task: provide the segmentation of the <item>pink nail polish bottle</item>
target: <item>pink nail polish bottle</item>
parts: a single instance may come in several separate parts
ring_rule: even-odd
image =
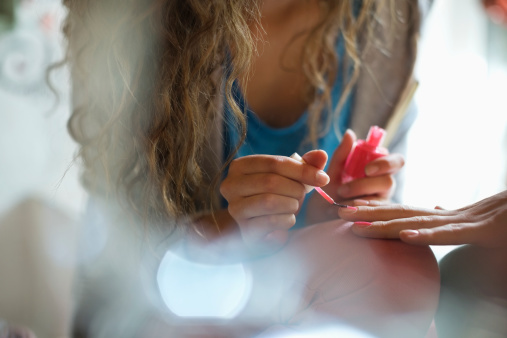
[[[388,150],[381,145],[386,133],[385,130],[377,126],[371,126],[366,140],[358,140],[353,149],[347,158],[341,179],[343,184],[358,178],[365,177],[365,167],[370,161],[384,156],[388,154]]]

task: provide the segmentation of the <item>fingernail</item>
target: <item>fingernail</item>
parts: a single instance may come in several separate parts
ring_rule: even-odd
[[[368,222],[358,221],[360,222],[354,222],[354,225],[356,225],[360,227],[367,227],[372,225],[372,223]]]
[[[357,212],[358,208],[356,207],[351,206],[347,206],[346,208],[344,207],[340,208],[340,210],[341,212],[349,214]]]
[[[376,165],[370,165],[365,168],[365,172],[367,176],[370,176],[374,174],[379,171],[379,167]]]
[[[415,230],[405,230],[403,231],[407,236],[408,237],[415,237],[419,235],[419,231]]]
[[[366,206],[370,204],[371,203],[367,200],[357,199],[353,201],[354,205],[359,206]]]
[[[349,186],[345,185],[340,186],[337,190],[338,194],[342,196],[346,196],[346,195],[349,191],[350,190]]]
[[[316,175],[317,181],[319,184],[324,185],[325,185],[329,182],[330,178],[329,177],[324,171],[320,170],[319,170]]]

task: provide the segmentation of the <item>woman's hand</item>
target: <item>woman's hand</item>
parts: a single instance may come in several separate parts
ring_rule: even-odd
[[[245,243],[250,247],[265,243],[281,246],[285,243],[288,237],[288,231],[295,223],[297,214],[303,202],[306,193],[304,184],[322,187],[330,181],[328,175],[322,170],[327,162],[327,154],[319,149],[304,154],[303,158],[307,164],[302,163],[288,157],[281,156],[259,155],[246,156],[235,160],[230,165],[228,175],[220,187],[220,191],[229,204],[228,211],[238,225]]]
[[[404,166],[404,157],[400,154],[390,154],[370,162],[365,168],[366,177],[357,179],[347,183],[343,184],[341,180],[342,172],[347,158],[353,147],[356,137],[353,131],[349,129],[345,133],[342,141],[334,153],[327,171],[330,178],[330,183],[323,189],[336,201],[342,203],[351,204],[353,199],[374,200],[388,202],[393,193],[395,186],[395,182],[394,175]],[[311,224],[336,218],[336,206],[327,204],[321,197],[314,193],[309,202],[307,216],[307,223]]]
[[[331,178],[331,184],[336,184],[336,197],[340,200],[347,200],[359,198],[366,199],[371,199],[387,201],[391,198],[395,187],[395,180],[393,175],[397,173],[404,165],[404,157],[400,154],[390,154],[374,160],[368,163],[365,168],[366,177],[353,180],[347,183],[342,183],[341,178],[342,172],[347,158],[353,147],[356,137],[352,130],[347,130],[341,143],[333,155],[329,168],[328,173]]]
[[[399,238],[405,242],[412,244],[429,245],[449,245],[472,244],[491,248],[507,246],[507,190],[474,204],[455,210],[447,210],[437,207],[433,210],[399,205],[379,205],[374,201],[358,203],[368,205],[358,207],[357,211],[352,213],[348,210],[340,210],[339,213],[342,218],[351,221],[373,222],[370,224],[357,224],[353,226],[353,232],[360,236],[376,238]]]

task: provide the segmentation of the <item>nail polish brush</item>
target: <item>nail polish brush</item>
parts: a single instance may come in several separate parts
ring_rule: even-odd
[[[352,209],[354,210],[358,208],[355,207],[337,203],[324,191],[319,187],[315,187],[311,186],[305,184],[305,188],[307,193],[314,189],[329,203],[343,208]],[[290,157],[302,163],[306,163],[298,153],[293,153]]]

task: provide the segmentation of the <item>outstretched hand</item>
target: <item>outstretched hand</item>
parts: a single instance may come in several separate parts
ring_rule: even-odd
[[[349,210],[340,210],[339,215],[346,220],[364,222],[364,224],[355,224],[352,228],[353,232],[359,236],[375,238],[399,238],[403,241],[411,244],[426,245],[449,245],[472,244],[484,247],[494,248],[507,246],[507,190],[471,205],[455,210],[445,210],[439,207],[432,209],[419,208],[402,205],[382,205],[374,201],[359,201],[364,206],[359,206],[356,212]]]

